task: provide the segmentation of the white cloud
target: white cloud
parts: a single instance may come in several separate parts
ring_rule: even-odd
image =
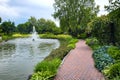
[[[99,11],[98,16],[103,15],[108,13],[109,12],[105,11],[104,6],[107,5],[108,5],[108,0],[95,0],[96,4],[100,6],[100,13]]]
[[[55,21],[53,17],[51,16],[54,12],[53,6],[54,0],[22,0],[24,1],[18,0],[0,0],[0,17],[2,17],[2,19],[7,20],[9,19],[16,22],[18,24],[20,21],[21,19],[21,23],[23,19],[23,23],[25,20],[26,22],[29,17],[30,19],[30,16],[35,16],[37,18],[42,18],[54,20],[58,25],[58,21]],[[99,15],[105,14],[108,13],[104,11],[104,5],[107,5],[108,4],[108,0],[95,0],[97,5],[100,5],[100,10]]]
[[[0,0],[0,17],[1,17],[6,20],[8,18],[13,18],[14,16],[14,18],[19,16],[19,13],[18,13],[16,8],[14,7],[9,6],[8,4],[10,0]]]
[[[47,7],[50,6],[48,7],[52,7],[52,6],[54,2],[54,0],[26,0],[27,2],[34,5]]]

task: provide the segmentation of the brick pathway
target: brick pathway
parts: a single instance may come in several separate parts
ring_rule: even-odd
[[[105,80],[102,74],[99,72],[97,70],[94,66],[94,62],[92,56],[92,51],[85,43],[85,41],[81,40],[76,44],[76,48],[75,49],[70,51],[70,52],[65,58],[59,69],[57,74],[54,80]]]

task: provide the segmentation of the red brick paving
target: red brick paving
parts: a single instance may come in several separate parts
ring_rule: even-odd
[[[69,53],[65,58],[59,69],[57,74],[54,80],[105,80],[103,75],[99,72],[98,71],[94,66],[94,61],[92,57],[92,51],[85,43],[85,41],[81,40],[76,44],[76,48],[75,49],[70,51]]]

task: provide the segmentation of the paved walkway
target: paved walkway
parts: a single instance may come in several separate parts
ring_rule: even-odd
[[[97,70],[94,66],[94,62],[92,56],[92,51],[85,43],[85,41],[81,40],[76,44],[76,48],[74,50],[70,51],[70,52],[65,58],[63,63],[60,67],[56,76],[54,80],[104,80],[104,79],[103,75],[99,72]]]

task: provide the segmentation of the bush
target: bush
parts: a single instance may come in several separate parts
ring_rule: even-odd
[[[68,46],[67,47],[71,49],[74,49],[76,45],[74,44],[78,42],[78,39],[71,39],[69,42]]]
[[[56,58],[57,59],[54,59],[50,61],[45,60],[39,63],[35,66],[35,71],[34,69],[35,72],[32,76],[30,80],[54,80],[52,78],[54,77],[61,62],[61,60]]]
[[[68,40],[73,38],[71,37],[73,36],[67,35],[62,34],[60,35],[48,34],[40,34],[41,39],[42,38],[46,38],[59,39],[65,39],[63,40],[68,39]]]
[[[97,49],[99,46],[99,42],[95,37],[93,38],[87,38],[86,40],[86,44],[90,46],[93,50]]]
[[[37,72],[40,71],[38,72],[46,71],[50,71],[54,73],[56,73],[57,69],[59,66],[61,62],[61,60],[59,59],[54,59],[51,61],[43,61],[39,63],[35,66],[35,70],[33,71]]]
[[[109,55],[113,58],[118,61],[119,59],[120,61],[120,49],[118,47],[112,46],[107,50],[107,51]]]
[[[37,72],[33,74],[30,80],[53,80],[54,75],[52,75],[50,71],[46,71],[42,72]]]
[[[85,31],[90,34],[91,34],[92,37],[96,37],[100,42],[102,44],[109,44],[110,42],[110,30],[109,23],[110,21],[108,17],[106,16],[100,16],[102,17],[98,17],[93,20],[89,23],[88,24],[88,28],[87,26],[88,31]]]
[[[119,76],[120,76],[120,67],[120,63],[116,63],[112,65],[103,70],[103,72],[106,77],[110,79],[116,79],[117,80],[118,77]],[[118,80],[120,80],[120,77],[119,78]]]
[[[112,57],[107,54],[107,49],[110,47],[108,46],[103,46],[98,49],[94,51],[93,56],[93,57],[95,61],[95,67],[100,71],[101,71],[107,66],[114,63],[114,60],[111,58]]]
[[[77,37],[77,38],[84,39],[87,37],[86,33],[81,33],[83,34],[79,34]]]
[[[108,16],[112,22],[114,27],[114,34],[115,38],[114,38],[116,43],[119,45],[120,45],[120,8],[119,8],[115,10],[114,10],[108,14]]]

